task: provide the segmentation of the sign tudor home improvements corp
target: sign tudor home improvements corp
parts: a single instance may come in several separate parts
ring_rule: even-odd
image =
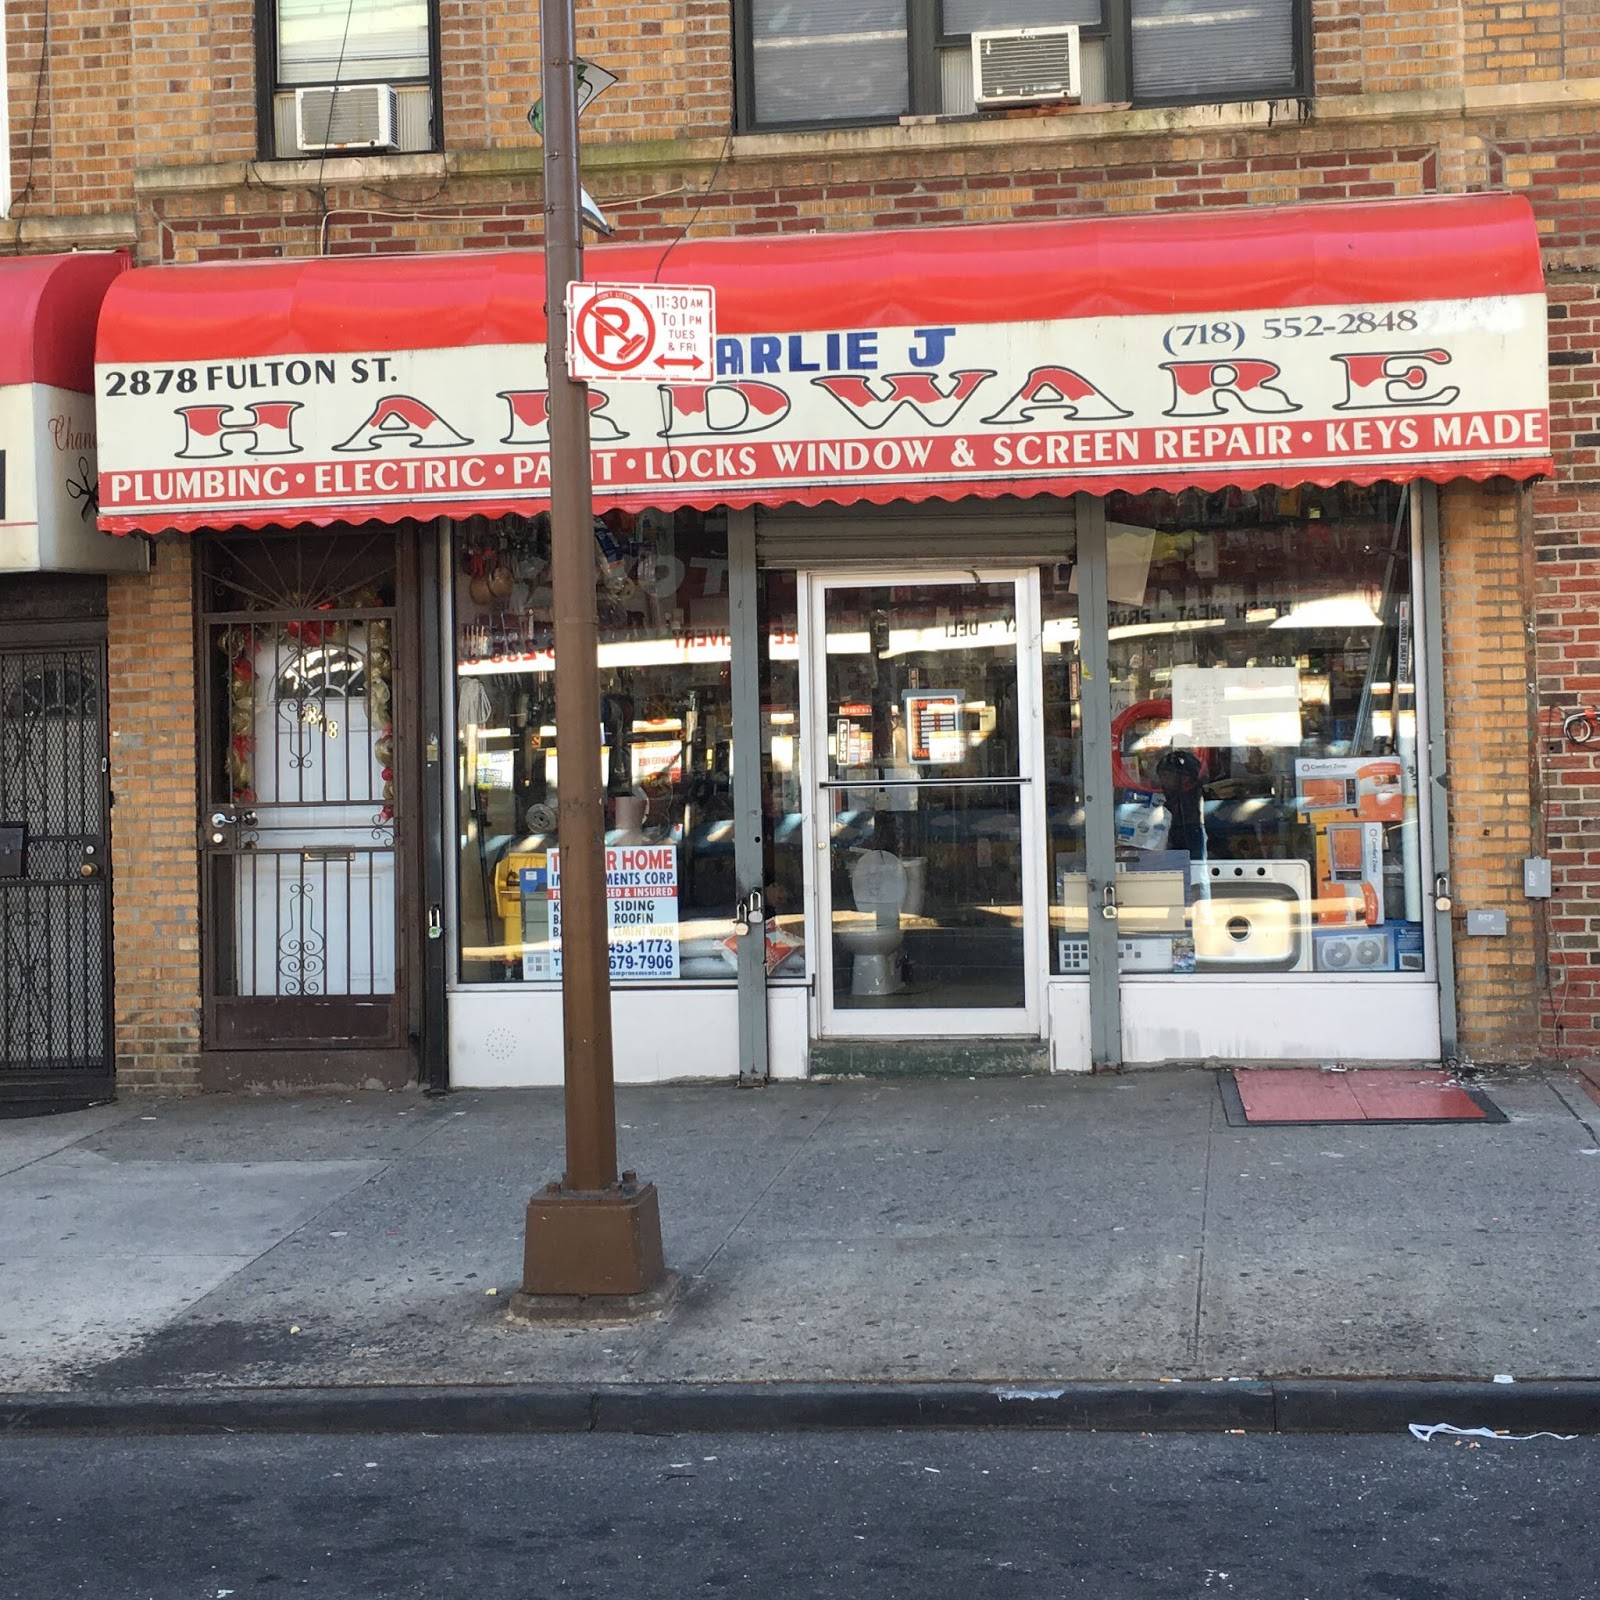
[[[1544,297],[1531,213],[1516,196],[1489,195],[1150,217],[695,242],[679,247],[650,295],[691,302],[713,289],[718,323],[705,375],[668,364],[693,358],[593,283],[574,320],[592,331],[587,373],[622,359],[631,371],[597,379],[589,395],[596,506],[745,505],[1342,481],[1536,475],[1550,470]],[[527,377],[543,370],[542,260],[535,252],[309,261],[135,270],[113,285],[102,320],[97,364],[103,526],[115,531],[534,512],[549,498],[547,395]],[[590,253],[608,283],[648,282],[660,251],[604,246]]]

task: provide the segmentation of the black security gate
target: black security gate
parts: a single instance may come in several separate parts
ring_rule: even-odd
[[[202,545],[201,615],[205,740],[199,825],[204,897],[205,1043],[208,1051],[261,1054],[398,1051],[405,1047],[410,919],[402,913],[407,870],[396,854],[404,810],[399,758],[397,546],[393,529],[215,538]]]
[[[109,843],[104,643],[65,643],[0,645],[0,1114],[67,1109],[111,1098],[113,1092],[113,1040],[111,1012]]]

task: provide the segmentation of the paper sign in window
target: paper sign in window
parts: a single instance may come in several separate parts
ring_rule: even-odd
[[[958,765],[965,757],[960,724],[960,696],[957,692],[939,691],[913,691],[904,694],[907,752],[911,762],[918,765]]]
[[[1218,668],[1175,667],[1172,676],[1172,744],[1192,748],[1298,747],[1301,741],[1299,680],[1296,668]]]
[[[1155,529],[1109,522],[1106,526],[1107,576],[1107,596],[1110,603],[1116,605],[1143,606],[1145,601],[1156,535]],[[1078,595],[1080,568],[1074,567],[1068,593]]]

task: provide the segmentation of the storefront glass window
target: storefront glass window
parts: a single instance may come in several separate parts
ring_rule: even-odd
[[[1123,972],[1274,975],[1295,973],[1377,974],[1423,970],[1422,875],[1418,828],[1411,532],[1403,489],[1384,486],[1110,496],[1107,506],[1113,765],[1116,809],[1120,956]],[[1085,916],[1081,859],[1055,862],[1055,970]]]
[[[615,983],[735,979],[729,608],[726,525],[702,512],[610,514],[596,524],[594,546],[606,800],[612,977]],[[461,980],[468,983],[553,981],[559,978],[558,732],[555,720],[548,518],[464,522],[456,529],[454,564],[460,844],[458,914]]]

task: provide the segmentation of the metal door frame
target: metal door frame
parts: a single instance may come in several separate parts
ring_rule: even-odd
[[[1121,996],[1116,908],[1115,796],[1112,769],[1108,572],[1105,505],[1104,499],[1083,492],[1076,496],[1078,599],[1084,810],[1091,1070],[1100,1071],[1117,1069],[1123,1062]]]
[[[745,916],[738,924],[748,929],[738,939],[738,1063],[740,1083],[752,1086],[766,1081],[769,1075],[765,907],[765,841],[762,798],[760,600],[753,508],[728,512],[728,542],[731,655],[732,749],[736,893]]]
[[[209,896],[215,868],[200,848],[202,1081],[211,1088],[252,1081],[264,1070],[287,1081],[374,1076],[394,1087],[418,1076],[418,1052],[427,1018],[421,993],[425,962],[418,947],[423,919],[418,911],[429,876],[420,857],[426,806],[417,731],[423,719],[418,527],[399,523],[385,531],[392,542],[394,604],[385,608],[326,612],[327,621],[389,619],[391,627],[394,819],[392,844],[395,911],[394,991],[382,1035],[345,1039],[318,1037],[313,1020],[300,1033],[276,1036],[270,1044],[218,1035],[218,962],[225,959]],[[207,558],[215,544],[226,544],[230,535],[197,534],[194,619],[197,672],[197,826],[212,807],[216,681],[209,629],[235,614],[205,609]],[[270,529],[230,536],[235,541],[296,539],[303,531]],[[311,537],[372,537],[361,529],[307,529]],[[269,623],[278,613],[263,611],[258,620]]]
[[[1044,851],[1045,825],[1042,767],[1041,649],[1039,578],[1037,566],[989,566],[967,569],[865,566],[797,573],[804,804],[802,834],[806,865],[808,942],[813,950],[813,1030],[816,1038],[1039,1038],[1047,1027],[1046,989],[1048,893],[1036,866]],[[826,665],[824,596],[827,590],[892,583],[969,585],[1011,583],[1017,624],[1018,771],[1023,932],[1024,1005],[1017,1008],[931,1008],[844,1010],[834,1007],[830,875],[823,865],[831,844],[820,825],[827,790]]]
[[[1424,929],[1439,996],[1440,1055],[1446,1063],[1455,1064],[1459,1053],[1452,910],[1449,810],[1449,743],[1447,737],[1443,637],[1442,569],[1438,486],[1420,479],[1409,486],[1413,562],[1414,626],[1421,634],[1421,649],[1413,648],[1414,700],[1419,729],[1415,750]]]

